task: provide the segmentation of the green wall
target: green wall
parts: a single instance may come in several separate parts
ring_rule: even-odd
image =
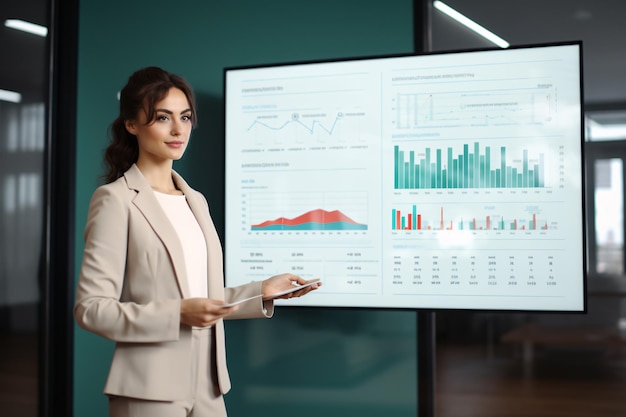
[[[80,5],[78,77],[76,216],[76,271],[80,267],[83,245],[82,233],[86,219],[88,202],[102,172],[102,151],[107,143],[107,129],[117,112],[117,93],[133,70],[154,64],[183,76],[194,86],[198,98],[199,123],[185,157],[175,165],[191,185],[206,194],[219,232],[223,235],[223,67],[405,53],[413,52],[412,0],[318,0],[314,2],[235,0],[192,0],[180,3],[160,0],[110,1],[104,2],[82,1]],[[281,307],[272,320],[254,320],[227,322],[228,359],[234,388],[226,397],[229,416],[307,416],[311,415],[416,416],[416,314],[408,311],[289,308]],[[74,375],[74,416],[95,417],[107,415],[107,403],[103,391],[113,344],[76,327]]]

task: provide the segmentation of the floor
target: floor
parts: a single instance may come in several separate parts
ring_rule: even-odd
[[[9,417],[36,417],[38,413],[38,353],[37,338],[32,336],[25,336],[0,334],[0,415]]]
[[[595,350],[576,348],[539,348],[531,364],[524,362],[518,349],[513,346],[501,346],[487,352],[485,347],[447,344],[437,346],[435,412],[436,417],[569,417],[626,416],[626,352],[611,350]]]
[[[615,417],[626,416],[626,351],[571,348],[550,348],[538,349],[531,364],[525,364],[520,351],[515,346],[501,345],[488,350],[483,345],[473,344],[438,343],[436,363],[435,400],[435,417]],[[0,414],[15,417],[37,416],[37,378],[36,343],[25,338],[1,337],[0,362]]]

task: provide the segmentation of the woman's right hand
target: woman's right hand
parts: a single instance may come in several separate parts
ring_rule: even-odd
[[[208,327],[212,326],[220,319],[232,313],[238,309],[238,306],[227,307],[223,307],[224,302],[207,298],[191,298],[181,300],[180,317],[181,323],[191,326],[200,327]]]

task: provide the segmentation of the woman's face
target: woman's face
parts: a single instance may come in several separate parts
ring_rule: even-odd
[[[138,162],[159,164],[168,161],[180,159],[183,155],[189,140],[192,128],[192,116],[191,107],[185,94],[180,89],[172,87],[163,100],[155,103],[155,119],[148,122],[146,112],[141,110],[137,120],[126,120],[126,129],[137,138],[139,150]]]

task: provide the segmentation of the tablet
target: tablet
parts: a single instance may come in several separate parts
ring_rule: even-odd
[[[294,287],[286,290],[276,293],[268,297],[264,298],[266,300],[273,299],[289,293],[294,292],[299,290],[317,283],[321,281],[317,278],[305,284],[301,285],[297,284],[292,286]]]
[[[225,304],[220,307],[225,308],[231,307],[248,301],[249,301],[253,299],[258,298],[262,296],[262,294],[258,294],[251,297],[246,298],[235,301]]]

